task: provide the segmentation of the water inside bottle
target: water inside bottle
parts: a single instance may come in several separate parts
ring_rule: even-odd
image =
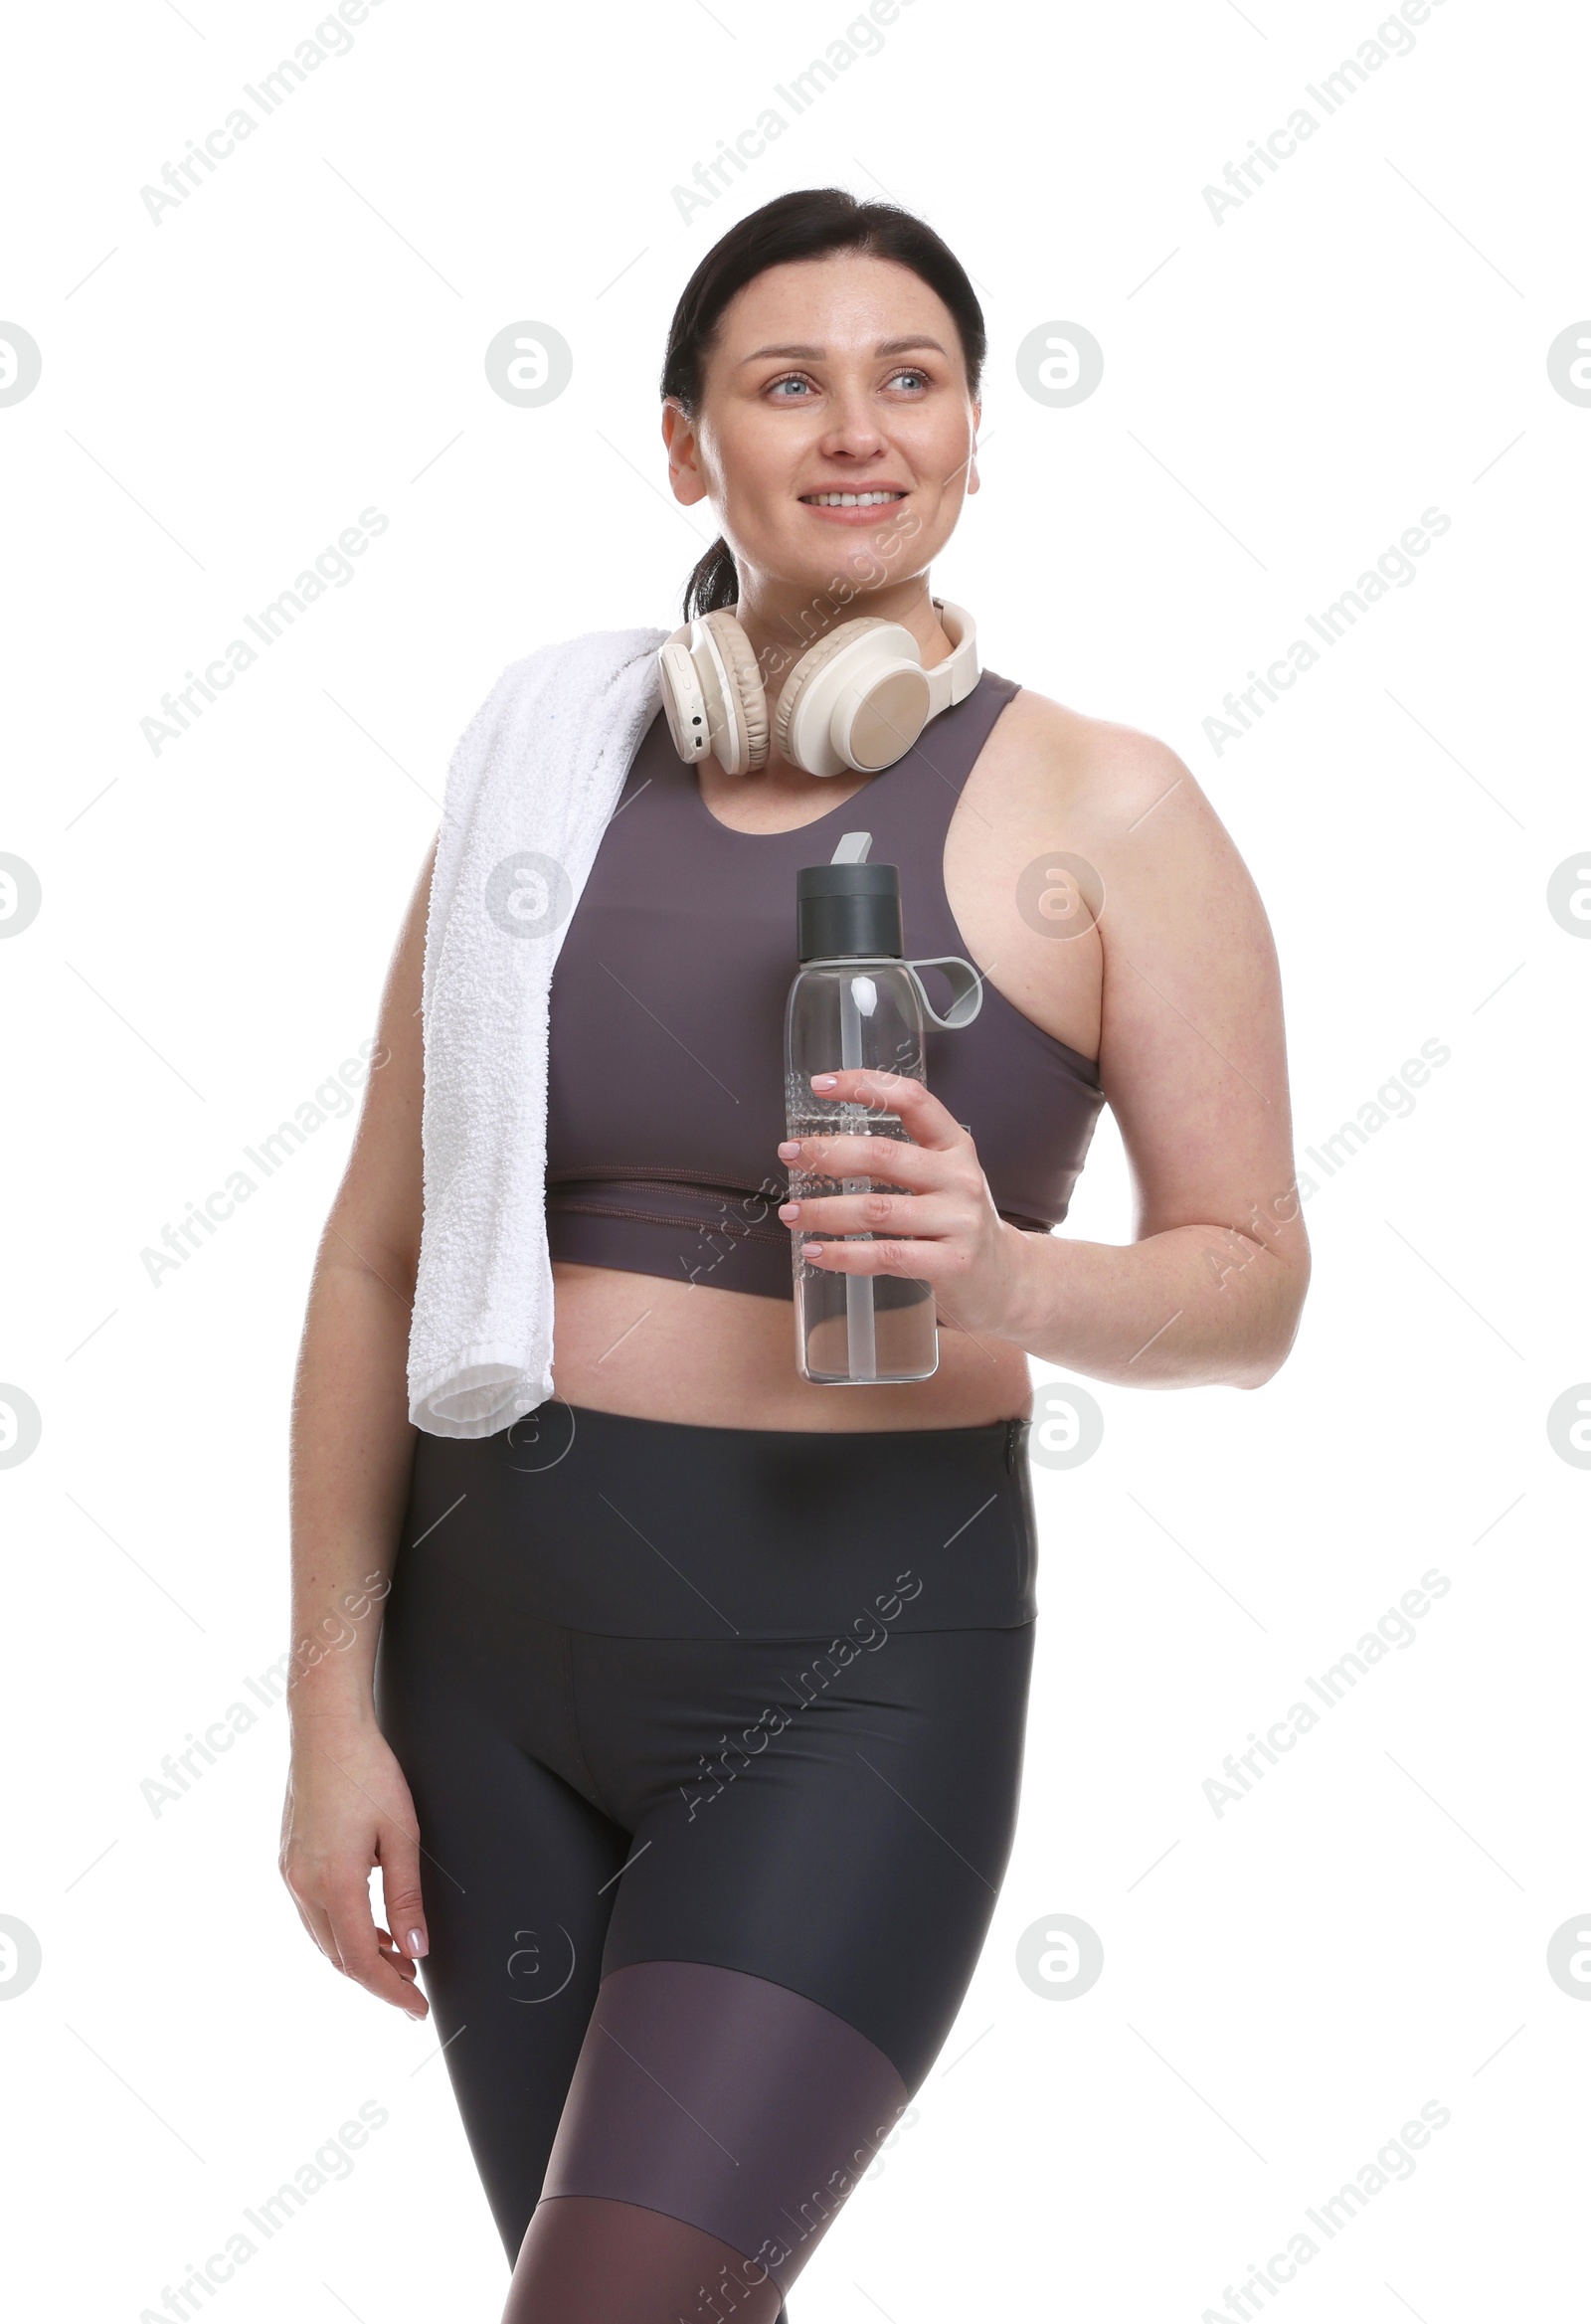
[[[806,1378],[826,1385],[911,1381],[931,1376],[938,1364],[936,1307],[931,1284],[893,1276],[848,1276],[801,1259],[798,1247],[808,1234],[800,1230],[793,1235],[796,1304],[800,1367]],[[787,1094],[788,1135],[794,1139],[846,1135],[907,1141],[908,1135],[898,1116],[850,1101],[824,1101],[793,1080]],[[790,1191],[795,1199],[900,1188],[867,1175],[839,1177],[793,1170]],[[876,1238],[865,1232],[845,1239],[870,1241]]]

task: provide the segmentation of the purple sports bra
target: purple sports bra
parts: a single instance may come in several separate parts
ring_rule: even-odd
[[[907,956],[966,953],[944,890],[942,862],[948,826],[963,785],[998,715],[1019,687],[985,669],[971,695],[932,720],[915,747],[829,813],[787,833],[738,833],[712,816],[659,712],[639,746],[555,964],[551,989],[546,1209],[551,1257],[778,1298],[793,1297],[792,1236],[776,1215],[789,1181],[776,1150],[784,1135],[784,1003],[796,969],[796,871],[828,860],[844,830],[872,831],[871,859],[900,866]],[[1063,1220],[1103,1103],[1097,1064],[1045,1033],[985,982],[980,1014],[966,1030],[927,1033],[927,1084],[972,1135],[999,1214],[1017,1227],[1041,1232]]]

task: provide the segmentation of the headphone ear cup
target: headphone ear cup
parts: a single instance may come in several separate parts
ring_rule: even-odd
[[[730,609],[719,609],[703,617],[703,624],[711,632],[729,676],[746,742],[746,766],[729,772],[758,772],[766,766],[769,754],[770,727],[766,693],[753,648]]]
[[[801,697],[812,680],[838,652],[846,649],[866,630],[895,626],[882,617],[858,617],[838,626],[801,656],[788,676],[780,692],[774,714],[774,741],[780,753],[794,764],[801,764],[791,757],[790,742],[793,719]]]
[[[681,632],[659,647],[658,662],[660,689],[670,735],[678,757],[691,764],[705,756],[710,748],[710,731],[706,698],[698,672]]]
[[[881,614],[860,614],[855,621],[844,621],[805,652],[778,691],[778,701],[774,706],[774,739],[780,758],[790,758],[790,726],[802,696],[819,671],[868,629],[889,629],[895,626]],[[799,760],[790,760],[791,767],[799,767]]]

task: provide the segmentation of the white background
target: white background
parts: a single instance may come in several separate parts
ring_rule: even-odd
[[[1,1369],[42,1411],[39,1450],[0,1477],[10,1625],[4,1911],[37,1933],[44,1968],[4,2009],[18,2309],[131,2323],[370,2098],[390,2114],[357,2161],[208,2303],[224,2319],[497,2318],[507,2278],[434,2041],[333,1974],[303,1934],[274,1868],[286,1733],[277,1707],[157,1817],[139,1787],[285,1649],[284,1445],[290,1370],[312,1248],[349,1141],[334,1121],[158,1287],[139,1257],[363,1040],[455,739],[505,662],[573,629],[670,621],[709,521],[666,497],[654,383],[671,304],[712,238],[786,187],[836,182],[920,209],[976,277],[989,321],[982,482],[934,585],[974,610],[990,666],[1171,744],[1207,791],[1259,881],[1282,952],[1300,1162],[1431,1038],[1451,1059],[1308,1203],[1317,1274],[1294,1355],[1262,1392],[1097,1393],[1105,1442],[1080,1469],[1039,1470],[1042,1616],[1020,1834],[985,1955],[915,2120],[828,2236],[793,2297],[799,2319],[1249,2315],[1225,2297],[1433,2099],[1452,2119],[1267,2306],[1295,2321],[1555,2314],[1580,2270],[1590,2014],[1547,1975],[1548,1938],[1591,1904],[1584,1810],[1587,1475],[1550,1447],[1547,1408],[1590,1371],[1579,1178],[1588,946],[1548,914],[1549,874],[1585,842],[1585,541],[1591,413],[1553,390],[1545,351],[1590,310],[1583,104],[1591,27],[1571,6],[1450,0],[1329,119],[1304,92],[1376,30],[1374,5],[1177,0],[1034,11],[916,0],[829,91],[689,223],[672,194],[855,17],[732,0],[573,12],[392,0],[157,225],[139,196],[315,26],[312,7],[132,0],[31,13],[13,29],[2,314],[43,348],[40,386],[0,415],[8,519],[4,848],[38,871],[44,909],[0,954],[11,1130]],[[1201,723],[1433,505],[1451,529],[1251,733],[1216,756]],[[154,755],[138,723],[371,505],[389,529],[189,732]],[[1451,1589],[1290,1755],[1218,1817],[1202,1787],[1434,1566]],[[1053,319],[1084,323],[1106,350],[1103,385],[1075,409],[1048,409],[1017,384],[1017,343]],[[485,344],[521,318],[554,323],[575,350],[569,391],[526,411],[488,389]],[[1015,1973],[1021,1932],[1065,1912],[1099,1932],[1105,1973],[1086,1996],[1039,1998]],[[1217,224],[1201,191],[1304,102],[1320,131]],[[1067,1230],[1125,1240],[1130,1194],[1107,1122]]]

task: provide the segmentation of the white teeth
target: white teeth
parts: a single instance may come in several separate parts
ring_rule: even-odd
[[[833,492],[802,496],[811,504],[823,506],[875,506],[895,500],[905,495],[892,490],[876,490],[859,493]]]

